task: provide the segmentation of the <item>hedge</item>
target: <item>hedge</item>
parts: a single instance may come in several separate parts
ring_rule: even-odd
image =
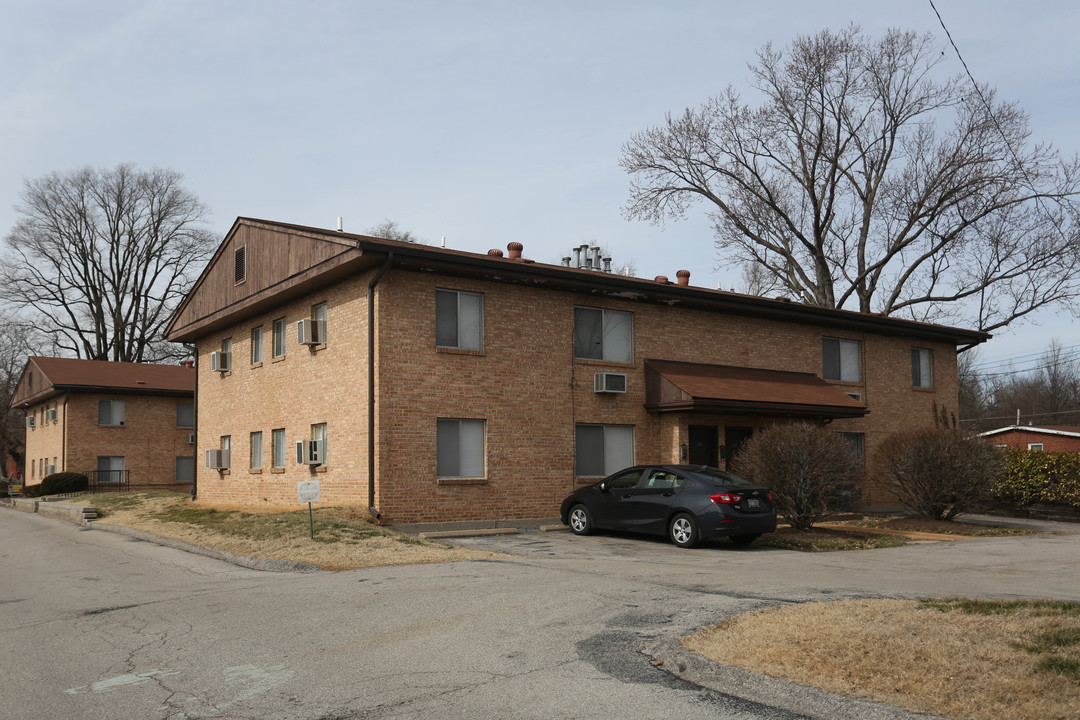
[[[84,473],[62,472],[45,477],[40,484],[25,487],[22,494],[26,497],[39,497],[49,495],[84,491],[88,489],[88,478]]]
[[[1030,450],[1004,449],[1006,468],[1005,474],[991,492],[995,498],[1021,506],[1026,506],[1036,503],[1056,503],[1080,508],[1080,453],[1056,453]]]

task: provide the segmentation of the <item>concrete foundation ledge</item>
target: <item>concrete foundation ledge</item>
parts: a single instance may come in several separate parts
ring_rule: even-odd
[[[560,523],[559,518],[534,518],[484,521],[471,521],[436,523],[396,524],[388,525],[389,529],[416,535],[423,533],[493,530],[535,531],[547,526]]]
[[[466,537],[504,535],[516,534],[520,531],[514,528],[494,528],[490,529],[475,529],[471,530],[467,529],[418,532],[418,537],[422,539],[438,539],[443,538]]]

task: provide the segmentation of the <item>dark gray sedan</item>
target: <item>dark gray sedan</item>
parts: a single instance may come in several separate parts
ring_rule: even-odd
[[[764,533],[776,530],[777,517],[772,492],[736,475],[708,466],[680,465],[645,465],[624,469],[595,484],[578,489],[564,500],[561,507],[561,519],[575,534],[584,535],[598,528],[668,536],[676,546],[689,548],[708,538],[727,535],[736,545],[748,545]]]

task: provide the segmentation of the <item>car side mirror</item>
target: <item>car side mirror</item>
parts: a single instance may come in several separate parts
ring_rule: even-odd
[[[608,489],[608,484],[605,482],[601,482],[599,485],[599,489],[602,493],[606,493]]]

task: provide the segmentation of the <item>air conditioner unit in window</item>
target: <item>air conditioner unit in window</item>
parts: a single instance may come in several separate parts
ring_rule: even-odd
[[[315,465],[320,465],[324,464],[324,453],[323,442],[313,440],[311,441],[301,441],[296,443],[296,459],[298,464]]]
[[[206,452],[206,467],[210,469],[228,469],[230,461],[230,451],[222,449],[208,449]]]
[[[191,432],[188,436],[188,443],[190,444],[194,444],[195,442],[195,434]]]
[[[57,409],[54,408],[46,410],[46,421],[48,422],[57,423]]]
[[[31,428],[36,427],[36,417],[32,416],[26,416],[26,427]]]
[[[211,353],[211,371],[224,373],[231,371],[231,353],[220,351]]]
[[[627,375],[620,373],[598,372],[594,374],[594,391],[597,393],[625,393],[627,390]]]
[[[316,345],[325,342],[325,331],[324,322],[320,320],[308,319],[303,319],[297,322],[297,329],[298,343],[308,345]]]

